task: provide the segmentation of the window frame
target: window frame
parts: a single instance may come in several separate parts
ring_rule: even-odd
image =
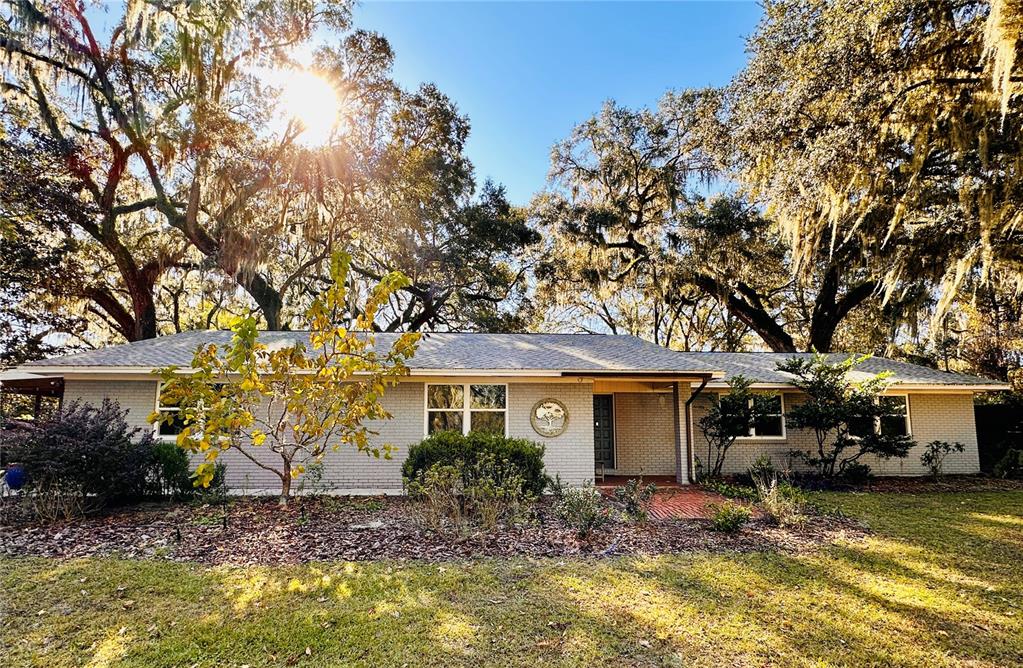
[[[878,396],[878,402],[883,397],[900,397],[904,398],[905,414],[906,437],[912,437],[913,433],[911,415],[911,410],[910,395],[907,393],[895,393],[891,394],[886,394]],[[881,435],[881,420],[882,416],[877,416],[874,421],[874,434]]]
[[[161,404],[162,389],[165,382],[161,381],[157,383],[157,388],[155,400],[155,412],[159,414],[172,412],[177,413],[181,412],[180,406],[165,406]],[[154,432],[154,436],[157,440],[167,442],[177,442],[178,434],[169,434],[165,435],[160,433],[160,428],[162,425],[162,421],[157,421],[153,426]]]
[[[161,402],[162,390],[164,382],[160,381],[157,385],[157,391],[155,401],[155,413],[173,412],[180,413],[181,409],[180,406],[163,406]],[[154,425],[154,436],[157,440],[169,442],[177,442],[178,434],[168,435],[164,435],[160,433],[160,428],[162,423],[158,421]],[[214,387],[223,387],[224,383],[215,383]]]
[[[782,429],[780,435],[759,435],[755,433],[756,428],[755,424],[752,426],[749,434],[745,436],[739,436],[736,440],[763,441],[778,441],[787,440],[787,423],[785,409],[785,401],[783,392],[777,392],[776,394],[764,396],[778,396],[780,403],[780,413]],[[751,409],[753,400],[751,397],[750,404]],[[773,416],[777,414],[769,414]]]
[[[913,433],[911,413],[910,393],[894,393],[892,394],[882,394],[877,397],[878,401],[882,397],[900,397],[904,398],[905,410],[906,437],[912,437]],[[873,420],[873,435],[881,435],[881,416],[876,416]],[[850,433],[849,437],[857,440],[863,438],[862,436]]]
[[[507,438],[509,434],[509,383],[485,382],[434,382],[432,383],[424,383],[423,400],[424,411],[423,426],[424,439],[430,437],[429,428],[431,411],[436,412],[462,412],[462,435],[470,434],[472,412],[504,413],[504,431],[503,436]],[[461,386],[463,391],[463,404],[461,408],[429,408],[429,389],[434,386]],[[500,386],[504,388],[505,407],[501,408],[471,408],[471,386]]]

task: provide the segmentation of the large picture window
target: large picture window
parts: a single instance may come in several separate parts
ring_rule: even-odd
[[[506,435],[507,429],[507,386],[502,384],[427,384],[426,389],[426,435],[442,431],[454,431],[467,434],[471,431],[485,432]]]

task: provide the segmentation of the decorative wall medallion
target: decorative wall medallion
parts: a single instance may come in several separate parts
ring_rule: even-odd
[[[543,437],[555,437],[561,435],[567,427],[569,417],[567,409],[561,401],[551,398],[547,398],[536,402],[531,411],[530,418],[533,429]]]

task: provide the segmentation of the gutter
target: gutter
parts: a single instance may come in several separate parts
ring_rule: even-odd
[[[694,400],[698,397],[708,384],[708,379],[704,379],[696,390],[691,392],[690,396],[685,403],[685,420],[687,451],[687,479],[690,484],[697,484],[697,480],[693,477],[693,471],[695,466],[692,440],[693,434],[692,426],[691,407]]]

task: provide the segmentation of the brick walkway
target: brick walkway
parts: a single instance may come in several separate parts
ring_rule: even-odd
[[[650,508],[650,515],[658,519],[685,519],[708,518],[712,512],[708,509],[708,505],[724,502],[724,497],[694,485],[680,485],[670,476],[649,476],[643,478],[644,484],[652,482],[659,486]],[[625,484],[629,478],[622,476],[608,476],[604,481],[598,481],[597,486],[608,497],[612,496],[614,488]]]

